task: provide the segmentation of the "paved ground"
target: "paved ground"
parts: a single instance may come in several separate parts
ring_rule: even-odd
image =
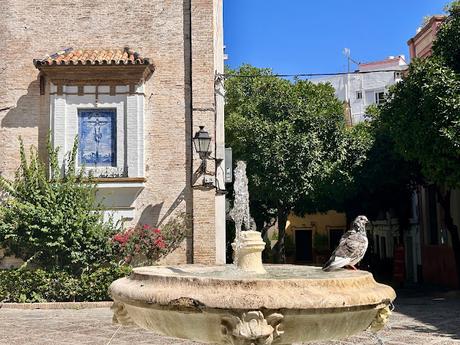
[[[118,326],[111,325],[111,311],[105,308],[76,310],[22,310],[1,308],[0,313],[0,345],[59,345],[64,344],[83,345],[198,345],[197,343],[162,337],[146,331],[130,328],[120,328],[117,333]],[[412,344],[435,345],[460,345],[460,297],[435,299],[437,298],[420,296],[418,297],[405,297],[397,299],[396,309],[392,317],[388,328],[380,333],[381,342],[366,332],[354,337],[340,341],[316,343],[314,345],[348,345],[352,344],[369,345],[395,345]]]

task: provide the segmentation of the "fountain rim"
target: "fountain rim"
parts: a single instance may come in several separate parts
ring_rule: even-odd
[[[201,280],[207,281],[212,280],[230,282],[234,281],[249,282],[266,282],[287,281],[292,282],[303,281],[317,281],[322,282],[335,281],[339,279],[343,281],[361,279],[370,279],[374,280],[372,273],[362,270],[353,271],[343,270],[331,272],[324,272],[325,277],[312,278],[297,276],[277,278],[275,277],[270,277],[269,272],[265,273],[254,273],[242,271],[234,270],[235,273],[241,273],[241,275],[223,276],[201,275],[198,273],[191,273],[177,274],[165,272],[160,272],[161,269],[193,268],[197,269],[201,268],[210,270],[215,269],[222,269],[213,272],[222,272],[224,268],[235,267],[231,264],[214,265],[194,264],[183,264],[181,265],[170,265],[144,266],[133,268],[132,276],[155,279],[156,278],[167,278]],[[320,271],[320,266],[283,264],[264,264],[263,267],[267,269],[276,268],[290,268],[298,270],[304,268],[314,268]],[[326,276],[330,274],[347,274],[343,276]]]
[[[159,272],[145,272],[145,267],[136,269],[131,276],[119,279],[110,285],[110,294],[114,300],[130,304],[135,300],[142,306],[147,306],[155,304],[165,306],[178,301],[185,302],[186,306],[196,309],[197,305],[209,308],[239,310],[264,308],[269,310],[286,309],[311,310],[330,310],[347,308],[358,306],[373,308],[383,304],[387,305],[397,297],[392,287],[377,283],[369,272],[356,272],[349,277],[325,279],[256,279],[252,276],[229,279],[218,277],[182,275],[166,275]],[[149,269],[170,267],[172,266],[150,266]],[[185,267],[193,265],[180,265],[175,267]],[[201,266],[211,268],[218,266]],[[349,275],[354,272],[345,272]]]

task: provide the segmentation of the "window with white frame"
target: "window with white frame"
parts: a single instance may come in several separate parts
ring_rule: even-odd
[[[360,100],[361,98],[362,100],[363,96],[362,91],[357,91],[356,94],[356,99]]]
[[[58,156],[60,162],[64,162],[66,156],[72,149],[77,138],[78,146],[76,168],[97,178],[97,198],[105,208],[105,214],[117,220],[134,218],[134,201],[145,186],[144,159],[144,113],[145,83],[152,75],[155,68],[148,58],[142,57],[139,53],[128,47],[121,49],[76,49],[70,48],[46,56],[40,59],[34,59],[34,65],[40,72],[40,95],[49,95],[50,112],[50,128],[52,143],[55,148],[59,147]]]

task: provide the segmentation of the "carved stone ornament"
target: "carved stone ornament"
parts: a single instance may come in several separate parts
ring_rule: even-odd
[[[224,316],[221,323],[224,340],[227,344],[234,345],[270,345],[284,332],[279,329],[283,318],[283,315],[276,313],[271,314],[265,318],[261,311],[250,311],[246,313],[243,313],[241,317],[233,316]]]
[[[124,304],[119,302],[114,302],[111,307],[112,312],[113,310],[113,315],[112,322],[115,324],[119,324],[125,326],[134,325],[134,323],[128,314]]]
[[[386,306],[386,307],[379,309],[376,316],[372,322],[369,327],[369,330],[373,332],[377,332],[383,329],[388,321],[392,313],[389,306]]]

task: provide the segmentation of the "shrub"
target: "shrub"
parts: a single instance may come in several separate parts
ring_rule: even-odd
[[[161,229],[152,227],[148,225],[137,225],[113,236],[112,240],[115,250],[122,262],[131,264],[136,257],[139,264],[152,264],[175,249],[182,241],[186,235],[187,231],[187,219],[183,213],[178,216],[171,218]],[[144,262],[141,258],[145,258]]]
[[[98,268],[88,272],[84,272],[81,276],[81,289],[77,297],[77,301],[101,301],[110,300],[108,293],[108,288],[113,281],[119,278],[129,275],[132,270],[131,266],[112,264],[110,266]]]
[[[48,165],[39,158],[36,148],[31,148],[28,160],[23,145],[20,139],[20,166],[13,181],[0,176],[0,189],[7,197],[0,204],[0,245],[6,247],[8,251],[25,260],[33,260],[38,267],[54,270],[62,270],[79,275],[82,270],[94,264],[110,261],[114,258],[110,241],[115,230],[112,224],[104,222],[102,213],[97,211],[100,207],[95,200],[95,184],[81,172],[76,173],[77,140],[69,154],[64,169],[59,168],[58,149],[53,149],[48,142],[48,151],[51,173],[48,175]]]
[[[67,272],[61,271],[46,271],[42,269],[30,270],[24,269],[0,270],[0,301],[25,303],[26,302],[57,302],[80,301],[97,301],[110,300],[108,293],[108,287],[113,281],[130,273],[131,269],[129,266],[119,266],[113,264],[109,266],[94,268],[90,271],[85,271],[79,276],[75,276]]]

